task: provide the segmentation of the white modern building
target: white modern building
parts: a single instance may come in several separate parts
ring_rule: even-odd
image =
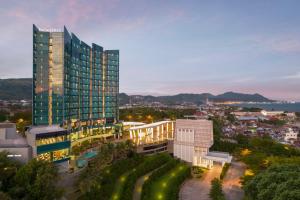
[[[218,162],[223,164],[231,162],[232,157],[228,153],[220,152],[210,152],[209,149],[213,144],[213,122],[209,120],[196,120],[180,119],[176,121],[174,140],[174,156],[183,160],[190,163],[195,166],[199,166],[208,168],[212,167],[214,162]]]
[[[288,127],[287,132],[285,132],[284,139],[285,142],[289,142],[291,140],[297,140],[298,133],[294,132],[290,127],[289,129]]]

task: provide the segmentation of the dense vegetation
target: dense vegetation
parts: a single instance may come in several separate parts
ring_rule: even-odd
[[[284,164],[280,165],[270,166],[267,170],[260,173],[247,183],[245,187],[245,191],[249,200],[267,200],[265,199],[272,200],[300,200],[300,165],[290,164]]]
[[[222,190],[222,183],[219,179],[215,178],[216,179],[213,179],[211,183],[211,187],[209,195],[212,200],[225,200],[225,198],[224,194]]]
[[[179,118],[184,118],[184,115],[191,115],[195,113],[196,109],[174,109],[168,108],[164,109],[146,108],[130,108],[128,109],[121,109],[120,112],[120,120],[129,121],[138,121],[148,123],[159,121],[166,119],[171,119],[173,120]]]
[[[276,126],[282,126],[286,124],[287,122],[284,120],[279,119],[276,118],[268,120],[264,120],[261,122]]]
[[[25,165],[22,166],[18,163],[12,160],[7,157],[7,152],[0,152],[0,199],[24,199],[37,200],[41,199],[48,200],[58,199],[62,196],[63,192],[62,190],[57,188],[58,175],[58,171],[54,164],[44,161],[38,161],[34,159]]]
[[[110,143],[102,145],[95,159],[91,161],[86,169],[82,172],[78,182],[79,187],[82,195],[81,195],[80,199],[97,199],[100,195],[104,199],[110,199],[113,194],[115,184],[122,174],[126,173],[128,170],[132,169],[139,164],[143,162],[144,158],[142,156],[135,154],[131,141],[127,141],[122,143],[112,144]]]
[[[211,150],[226,151],[234,154],[236,157],[247,165],[247,169],[242,180],[243,186],[244,184],[246,198],[253,199],[272,199],[276,200],[291,199],[300,199],[297,195],[300,195],[292,189],[296,183],[299,189],[299,182],[295,182],[291,183],[291,192],[287,191],[283,194],[279,192],[275,192],[275,190],[282,191],[280,188],[286,187],[285,181],[290,181],[285,179],[280,179],[281,176],[288,176],[288,172],[284,172],[285,166],[296,165],[300,166],[300,150],[290,146],[279,143],[267,136],[261,137],[247,137],[243,135],[238,135],[233,138],[238,143],[233,143],[222,140],[222,132],[223,120],[216,118],[211,118],[214,122],[214,144]],[[270,171],[274,172],[274,168],[283,170],[281,175],[278,176],[278,180],[282,180],[284,184],[276,184],[275,180],[273,184],[271,182],[267,183],[267,177],[272,177]],[[268,196],[272,189],[274,189],[273,196]]]

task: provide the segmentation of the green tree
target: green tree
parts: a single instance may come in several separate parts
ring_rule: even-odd
[[[20,165],[19,163],[7,157],[8,153],[9,152],[0,152],[0,191],[7,192],[14,184],[14,183],[13,179],[16,173],[18,168]]]
[[[63,193],[62,189],[57,188],[56,184],[58,180],[58,169],[51,163],[44,161],[40,161],[33,159],[27,164],[21,167],[17,172],[15,179],[16,186],[11,189],[10,193],[12,197],[17,198],[37,200],[43,199],[44,200],[50,200],[57,199],[61,197]]]
[[[284,164],[282,165],[275,165],[270,167],[266,170],[255,176],[252,180],[248,181],[244,187],[246,195],[250,200],[298,200],[300,199],[300,190],[299,192],[300,184],[300,166],[295,164]]]

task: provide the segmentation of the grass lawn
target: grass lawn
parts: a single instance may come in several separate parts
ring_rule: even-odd
[[[168,161],[172,159],[168,154],[155,154],[157,155],[147,156],[144,158],[142,163],[140,163],[134,167],[131,167],[129,171],[126,172],[119,176],[116,182],[115,181],[114,191],[110,199],[113,200],[117,200],[132,199],[133,193],[133,192],[137,179],[142,176],[159,167]],[[122,167],[126,168],[126,165]]]
[[[112,195],[111,200],[116,200],[120,199],[120,196],[122,193],[126,179],[128,178],[128,175],[134,170],[129,170],[131,171],[127,172],[119,177],[119,178],[116,183],[113,194]]]
[[[148,194],[143,197],[143,200],[160,200],[173,199],[177,199],[181,183],[190,175],[190,167],[185,164],[181,163],[178,163],[175,167],[170,170],[151,184],[150,189],[151,187],[149,194]]]

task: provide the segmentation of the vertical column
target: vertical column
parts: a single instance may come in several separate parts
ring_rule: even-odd
[[[102,85],[103,83],[102,88],[102,112],[103,110],[102,115],[102,117],[105,118],[105,103],[106,89],[105,91],[106,83],[106,65],[107,59],[105,54],[107,53],[103,53],[102,60],[103,60],[102,69]]]
[[[93,62],[94,64],[93,59],[93,52],[91,47],[90,52],[90,74],[89,79],[90,77],[89,84],[90,82],[89,89],[89,119],[92,119],[93,115],[93,106],[92,108],[93,102]]]
[[[49,40],[49,65],[48,82],[49,87],[48,90],[48,124],[51,125],[52,125],[52,92],[53,86],[52,88],[53,80],[53,62],[52,41],[53,43],[52,38],[50,33]]]

